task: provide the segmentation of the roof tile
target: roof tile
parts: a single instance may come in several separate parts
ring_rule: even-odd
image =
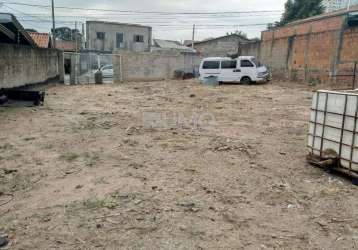
[[[35,42],[38,47],[43,48],[49,48],[50,42],[50,37],[48,33],[29,32],[28,32],[31,37]]]

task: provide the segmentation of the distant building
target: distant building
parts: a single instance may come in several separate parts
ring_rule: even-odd
[[[65,41],[67,40],[56,39],[56,48],[65,52],[76,52],[76,42],[74,41]],[[80,51],[81,49],[81,45],[78,41],[77,43],[77,51]]]
[[[240,45],[242,43],[246,43],[250,41],[249,39],[241,35],[235,34],[230,34],[232,35],[228,35],[220,37],[209,39],[199,42],[195,42],[194,45],[194,49],[199,53],[204,56],[213,57],[220,56],[237,55],[239,51]],[[188,45],[189,48],[192,45]]]
[[[153,46],[151,50],[154,51],[174,51],[191,53],[195,53],[196,51],[188,47],[181,44],[180,42],[176,41],[166,40],[158,39],[154,39],[153,42]]]
[[[185,46],[191,46],[192,44],[192,40],[185,40],[184,43]],[[198,41],[194,41],[194,43],[196,42],[200,42]]]
[[[137,52],[150,51],[152,36],[152,29],[151,27],[133,24],[117,23],[113,22],[93,21],[86,21],[86,36],[87,40],[86,45],[86,50],[106,51],[113,52],[124,50],[122,51],[135,51]]]
[[[28,33],[34,41],[37,46],[41,48],[51,48],[51,39],[49,34],[47,33],[32,32],[28,32]]]
[[[349,1],[351,2],[351,6],[356,5],[358,4],[358,0],[325,0],[323,2],[323,4],[325,8],[326,12],[331,12],[346,8],[348,7]]]

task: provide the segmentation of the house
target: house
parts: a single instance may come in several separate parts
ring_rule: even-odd
[[[327,12],[331,12],[336,11],[342,9],[344,9],[348,7],[348,3],[349,4],[351,5],[349,6],[358,5],[358,0],[324,0],[323,3],[324,8],[325,6],[325,11]]]
[[[37,46],[41,48],[51,48],[52,46],[50,35],[47,33],[32,32],[28,32],[28,33],[34,41]]]
[[[186,46],[191,46],[192,44],[192,40],[184,40],[184,43],[182,43]],[[194,43],[198,42],[200,41],[194,41]]]
[[[114,22],[94,21],[86,21],[86,36],[87,40],[86,49],[94,51],[107,51],[114,52],[123,50],[124,51],[132,51],[139,52],[150,51],[151,44],[152,38],[152,29],[151,27],[134,24],[118,23]]]
[[[206,57],[220,57],[237,54],[239,50],[241,42],[242,43],[246,43],[250,41],[249,39],[244,36],[237,34],[231,34],[229,35],[223,36],[202,41],[194,43],[194,49],[200,54]],[[192,45],[187,45],[190,46]]]
[[[15,16],[9,13],[0,13],[0,43],[2,43],[24,45],[35,47],[37,46],[31,37],[28,33],[18,21]]]
[[[153,42],[153,46],[151,49],[151,51],[174,51],[192,53],[196,53],[196,51],[188,47],[181,44],[180,42],[176,41],[166,40],[158,39],[154,39]]]

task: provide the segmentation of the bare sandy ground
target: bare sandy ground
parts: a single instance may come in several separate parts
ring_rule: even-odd
[[[0,233],[10,238],[9,249],[234,249],[358,249],[358,190],[350,181],[315,168],[306,163],[306,137],[312,92],[308,87],[287,83],[248,86],[236,85],[225,85],[218,87],[204,87],[193,81],[169,81],[100,86],[48,86],[45,106],[33,108],[0,108],[0,205]]]

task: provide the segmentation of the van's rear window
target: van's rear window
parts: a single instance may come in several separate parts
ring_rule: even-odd
[[[219,69],[220,65],[220,62],[218,61],[205,61],[203,64],[203,69]]]

